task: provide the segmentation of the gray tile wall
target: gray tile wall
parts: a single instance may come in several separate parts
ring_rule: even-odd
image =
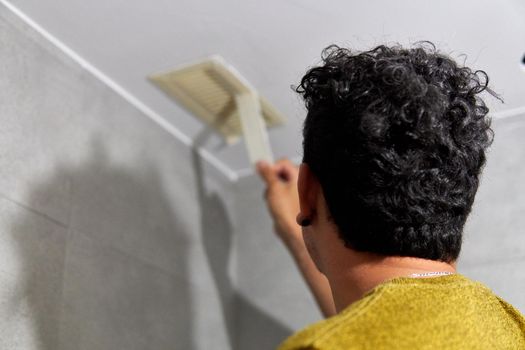
[[[126,101],[48,43],[0,6],[0,86],[3,98],[0,104],[0,302],[0,348],[32,350],[109,349],[230,349],[233,342],[233,278],[230,273],[232,237],[232,207],[228,181],[212,173],[213,169],[203,164],[193,151],[134,108]],[[221,220],[221,225],[211,225],[216,220]]]

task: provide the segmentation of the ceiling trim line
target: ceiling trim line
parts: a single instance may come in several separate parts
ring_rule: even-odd
[[[514,109],[505,110],[493,113],[491,115],[494,120],[499,120],[508,118],[522,115],[525,116],[525,106],[521,106],[523,107],[512,108]]]

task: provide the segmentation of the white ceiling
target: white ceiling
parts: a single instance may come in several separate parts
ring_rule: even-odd
[[[149,74],[167,71],[182,64],[214,54],[220,54],[235,67],[266,97],[289,118],[288,126],[270,131],[271,142],[276,156],[300,157],[300,129],[305,110],[289,86],[298,82],[307,67],[318,62],[321,49],[331,43],[363,49],[384,42],[398,42],[405,44],[421,40],[430,40],[454,57],[467,54],[467,65],[488,71],[494,89],[503,95],[506,104],[496,104],[494,111],[510,110],[525,106],[525,70],[521,64],[525,49],[525,2],[521,0],[422,0],[370,1],[268,0],[219,1],[207,0],[9,0],[15,6],[93,65],[191,138],[195,137],[203,128],[202,124],[167,98],[146,79]],[[205,145],[207,149],[236,172],[250,167],[243,145],[225,146],[216,136]]]

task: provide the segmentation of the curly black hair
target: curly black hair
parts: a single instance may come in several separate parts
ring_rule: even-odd
[[[381,45],[369,51],[358,52],[332,45],[323,50],[321,65],[310,69],[295,89],[304,99],[308,111],[303,130],[303,162],[309,165],[321,184],[331,217],[335,223],[346,246],[357,250],[393,256],[408,256],[450,262],[456,260],[460,252],[463,227],[473,204],[485,158],[485,153],[493,138],[488,109],[479,94],[486,91],[497,97],[488,87],[487,73],[461,66],[448,56],[438,52],[431,42],[423,42],[409,48]]]

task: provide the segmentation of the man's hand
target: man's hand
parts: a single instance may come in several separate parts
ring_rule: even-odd
[[[257,170],[261,177],[265,182],[267,186],[265,196],[269,210],[273,218],[276,232],[286,245],[294,244],[298,238],[302,243],[301,228],[296,222],[296,218],[299,211],[299,200],[297,187],[298,175],[299,171],[297,166],[287,159],[282,159],[273,164],[262,161],[257,163]]]

